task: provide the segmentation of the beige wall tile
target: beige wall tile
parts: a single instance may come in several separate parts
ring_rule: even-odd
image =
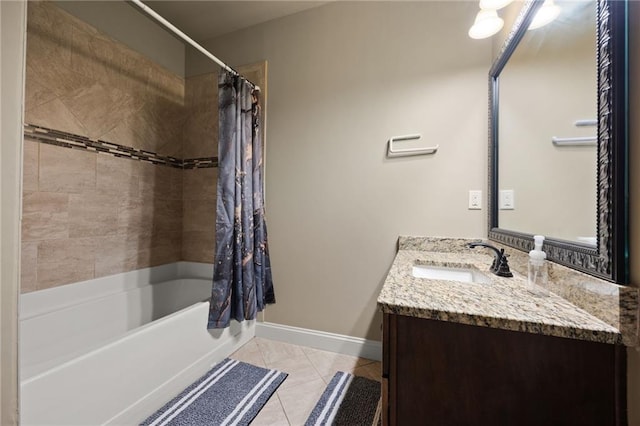
[[[150,251],[150,266],[154,266],[177,261],[181,259],[182,235],[182,231],[171,231],[169,232],[156,232],[152,238],[152,245]]]
[[[96,83],[89,87],[78,89],[61,98],[62,101],[69,110],[80,122],[87,131],[86,135],[93,139],[99,139],[124,120],[136,112],[136,104],[131,96],[119,90],[105,87],[104,84]]]
[[[183,170],[176,168],[165,166],[155,165],[141,161],[140,168],[140,196],[175,200],[181,200],[183,197]]]
[[[117,217],[117,226],[118,234],[136,235],[141,234],[150,236],[153,230],[153,225],[154,209],[153,198],[147,198],[134,197],[130,198],[121,199],[118,206]]]
[[[208,231],[187,231],[183,233],[182,260],[187,261],[210,263],[213,263],[215,251],[215,229],[212,228]]]
[[[201,231],[207,233],[213,234],[215,229],[216,219],[216,200],[183,200],[183,229],[185,232],[194,231]]]
[[[101,193],[116,194],[122,197],[137,197],[139,193],[139,179],[140,161],[116,157],[109,155],[98,154],[97,159],[96,188]]]
[[[22,219],[22,241],[36,241],[54,238],[67,238],[69,234],[68,227],[68,213],[55,213],[40,212],[36,213],[31,213],[23,214]]]
[[[26,116],[27,122],[33,121],[32,114],[34,109],[48,102],[68,95],[73,92],[82,88],[89,87],[95,83],[95,80],[72,71],[68,67],[53,60],[41,58],[33,59],[28,49],[27,54],[27,61],[28,65],[25,85],[27,91],[25,101]],[[43,110],[47,112],[51,110]]]
[[[191,110],[198,107],[205,107],[217,110],[218,84],[218,73],[208,73],[192,77],[188,77],[185,81],[185,104],[188,109]]]
[[[114,42],[104,36],[98,31],[87,25],[75,25],[67,19],[66,25],[71,27],[71,34],[69,35],[73,48],[70,55],[70,70],[91,79],[95,82],[106,82],[115,71],[111,69],[114,55]]]
[[[211,200],[216,200],[217,187],[218,168],[202,168],[200,169],[191,169],[183,171],[183,199],[188,200],[196,200],[200,199]]]
[[[183,174],[184,170],[176,168],[171,168],[167,171],[170,178],[170,188],[168,192],[167,197],[170,199],[183,200]]]
[[[69,199],[69,235],[71,238],[92,237],[116,235],[118,231],[118,197],[112,195],[93,193],[84,193],[82,194],[70,194]]]
[[[176,232],[182,232],[182,204],[181,200],[171,200],[158,198],[154,200],[154,210],[153,215],[154,233],[161,232],[171,233]]]
[[[179,260],[183,257],[183,239],[190,242],[186,256],[193,260],[213,262],[214,229],[215,193],[217,169],[188,171],[28,141],[25,147],[24,183],[25,195],[24,221],[25,261],[33,262],[32,287],[42,288]],[[193,131],[192,157],[215,156],[215,145],[204,140],[217,137],[217,80],[215,74],[193,78],[190,100],[185,81],[120,43],[113,41],[92,27],[61,11],[50,2],[30,4],[27,91],[27,122],[180,158],[184,156],[184,125],[187,114],[184,102],[191,101],[191,126]],[[185,216],[182,199],[191,200]]]
[[[36,60],[41,63],[51,65],[57,63],[67,67],[70,63],[71,51],[70,49],[71,29],[66,18],[66,14],[50,2],[45,1],[41,2],[29,2],[27,12],[27,61]]]
[[[198,110],[190,111],[184,125],[184,131],[183,135],[184,145],[183,152],[184,158],[197,158],[218,156],[218,115],[217,108],[213,111],[204,111]]]
[[[139,183],[139,196],[145,198],[154,197],[157,189],[157,194],[162,194],[163,188],[165,188],[169,181],[168,177],[161,172],[166,169],[164,169],[159,166],[145,162],[141,162],[140,166]]]
[[[121,123],[102,136],[102,140],[138,149],[141,149],[140,140],[135,131],[136,127],[132,123],[136,116],[136,115],[125,118]]]
[[[38,242],[22,242],[21,247],[21,276],[20,289],[21,293],[25,293],[37,290],[37,252]]]
[[[25,91],[25,111],[26,111],[51,101],[58,96],[53,90],[38,82],[38,76],[31,66],[26,66]]]
[[[147,90],[152,96],[156,96],[174,102],[184,105],[185,84],[184,79],[168,71],[151,61],[148,61],[147,65],[149,69],[149,77]]]
[[[139,53],[120,43],[114,43],[114,55],[112,63],[114,68],[119,71],[116,73],[112,73],[108,81],[108,85],[123,91],[132,95],[136,101],[144,103],[146,96],[146,89],[150,74],[148,65],[146,66],[148,59]]]
[[[37,271],[37,286],[38,290],[53,287],[59,285],[81,281],[94,278],[94,268],[96,241],[90,238],[68,238],[70,239],[50,240],[40,242],[38,246]]]
[[[65,238],[69,235],[68,194],[54,193],[35,192],[23,194],[23,201],[22,230],[22,241],[35,241],[47,239]]]
[[[25,139],[24,143],[23,162],[23,191],[38,191],[38,169],[39,147],[39,143]]]
[[[64,213],[68,212],[69,195],[64,193],[44,192],[28,192],[23,194],[23,214],[38,213]]]
[[[150,99],[145,102],[145,107],[134,116],[130,117],[130,121],[137,139],[135,143],[137,148],[152,152],[157,152],[162,140],[161,130],[159,129],[158,120],[152,110],[159,108],[155,103],[155,99]]]
[[[187,117],[184,124],[183,139],[183,158],[196,158],[217,156],[218,122],[218,102],[217,73],[211,73],[189,78],[185,81],[185,103],[187,107]]]
[[[69,109],[59,98],[55,99],[25,112],[25,122],[29,124],[33,124],[62,131],[85,136],[87,135],[87,131],[79,120],[73,114]]]
[[[78,193],[95,188],[96,180],[96,158],[97,154],[80,150],[61,147],[45,144],[40,144],[40,151],[39,174],[39,189],[42,191],[63,192]]]
[[[106,237],[100,238],[96,248],[95,265],[95,273],[96,277],[100,277],[129,271],[137,269],[139,260],[138,257],[139,248],[136,240],[125,236],[116,236],[114,237]]]
[[[181,159],[184,158],[183,152],[182,133],[182,123],[175,123],[172,132],[165,133],[159,140],[157,151],[159,155],[177,158]]]

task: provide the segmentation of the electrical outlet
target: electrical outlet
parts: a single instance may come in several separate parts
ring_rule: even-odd
[[[468,209],[471,210],[480,210],[482,207],[482,191],[480,190],[470,190],[469,193],[469,198]]]
[[[515,210],[514,194],[514,190],[500,190],[499,195],[500,195],[499,206],[501,210]]]

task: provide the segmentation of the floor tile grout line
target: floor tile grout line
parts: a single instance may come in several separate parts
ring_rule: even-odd
[[[278,394],[278,388],[274,393],[270,398],[270,399],[274,397],[275,397],[277,401],[280,408],[285,416],[288,425],[291,426],[291,423],[288,416],[283,404],[282,403]],[[254,337],[252,339],[264,364],[267,368],[272,368],[268,366],[264,355],[262,349]]]
[[[278,404],[279,403],[283,413],[284,413],[286,419],[289,426],[293,425],[292,424],[290,420],[286,410],[283,405],[277,392],[277,390],[275,394],[275,395],[278,400]]]
[[[285,408],[279,396],[278,392],[277,388],[274,394],[282,411],[284,414],[288,424],[291,425],[291,423],[288,416]],[[267,362],[262,349],[258,342],[254,340],[255,345],[258,349],[261,359],[262,359],[264,364],[269,368],[272,368],[267,365]],[[288,378],[288,374],[287,372],[287,376]]]
[[[310,358],[307,353],[303,348],[302,351],[304,355],[305,356],[312,367],[325,384],[327,383],[322,375],[316,366]]]
[[[328,383],[338,370],[333,367],[326,377],[322,375],[320,371],[310,356],[309,352],[312,354],[318,352],[332,356],[351,358],[355,359],[355,364],[351,369],[350,374],[354,374],[354,370],[375,364],[379,361],[359,357],[331,352],[275,340],[264,339],[290,348],[299,349],[306,360],[317,374],[326,387]],[[254,342],[257,348],[263,362],[267,368],[274,368],[271,363],[267,363],[267,357],[264,350],[267,350],[266,344],[264,347],[258,343],[258,339],[254,338]],[[289,426],[293,425],[290,419],[290,415],[285,408],[280,397],[280,388],[275,393],[275,394]],[[373,380],[380,381],[380,379],[375,379],[369,376],[373,373],[367,370],[367,374],[361,376]],[[305,383],[301,383],[288,389],[295,388],[299,386],[305,385]],[[307,351],[304,349],[311,349],[311,351]],[[380,374],[375,374],[376,378]],[[360,362],[365,362],[360,364]]]

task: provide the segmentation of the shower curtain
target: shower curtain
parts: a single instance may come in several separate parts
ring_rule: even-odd
[[[232,318],[238,321],[254,319],[259,311],[264,309],[265,304],[275,303],[267,240],[267,231],[264,214],[263,183],[263,160],[260,127],[260,106],[258,100],[259,94],[248,81],[241,77],[228,72],[221,72],[218,80],[219,100],[219,171],[217,192],[216,242],[212,291],[208,324],[208,328],[226,328]]]

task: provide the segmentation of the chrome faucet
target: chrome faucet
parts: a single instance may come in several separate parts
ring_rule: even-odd
[[[491,272],[499,276],[504,277],[512,277],[513,275],[509,268],[507,257],[509,257],[504,253],[504,249],[499,249],[489,244],[481,242],[473,242],[466,245],[470,248],[481,247],[489,248],[495,252],[494,260],[490,268]]]

